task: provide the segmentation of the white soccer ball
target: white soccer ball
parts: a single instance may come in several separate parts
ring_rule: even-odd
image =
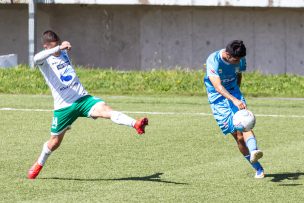
[[[254,114],[250,111],[246,109],[242,109],[244,110],[240,110],[234,114],[233,119],[233,124],[236,130],[243,132],[244,130],[244,132],[252,130],[254,128],[256,121]]]

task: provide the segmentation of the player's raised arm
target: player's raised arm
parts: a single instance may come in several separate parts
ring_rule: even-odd
[[[43,46],[45,50],[44,50],[40,52],[34,56],[34,63],[37,65],[42,65],[47,58],[52,55],[57,56],[61,55],[60,54],[60,50],[68,50],[68,52],[71,48],[71,44],[67,41],[63,41],[61,44],[61,41],[59,37],[53,32],[49,30],[43,33],[42,40]]]
[[[60,46],[60,50],[69,50],[67,51],[71,50],[71,46],[72,47],[70,43],[71,42],[65,41],[63,41]]]
[[[38,53],[34,56],[34,62],[36,65],[40,65],[43,64],[44,60],[46,59],[53,54],[54,54],[60,50],[60,46],[59,45],[53,48],[44,50]]]
[[[226,98],[232,101],[236,107],[237,106],[240,109],[245,109],[246,107],[246,105],[241,101],[236,98],[229,93],[221,83],[221,81],[219,77],[217,76],[209,76],[209,79],[213,85],[216,91],[222,95]]]
[[[44,44],[44,46],[46,49],[38,53],[34,56],[34,63],[38,65],[39,65],[43,64],[44,60],[49,57],[49,56],[57,53],[57,56],[60,50],[68,50],[68,52],[71,48],[71,44],[67,41],[65,41],[60,44],[62,45],[56,45],[60,42],[49,42]],[[55,44],[52,44],[53,43]]]

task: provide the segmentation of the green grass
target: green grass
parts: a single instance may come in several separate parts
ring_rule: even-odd
[[[38,179],[33,181],[25,179],[27,171],[39,154],[43,143],[48,139],[52,112],[8,111],[0,111],[0,130],[1,134],[0,149],[0,201],[5,202],[190,202],[301,202],[304,197],[303,189],[304,185],[303,152],[304,145],[303,132],[303,117],[297,118],[287,116],[294,115],[303,116],[304,100],[284,100],[247,98],[251,110],[257,114],[267,114],[286,115],[287,117],[273,117],[257,116],[257,125],[255,129],[260,148],[265,152],[262,162],[268,176],[262,180],[255,180],[253,171],[238,151],[231,136],[223,137],[212,117],[192,114],[199,112],[211,113],[206,97],[164,96],[109,96],[103,97],[114,109],[128,111],[148,111],[189,113],[172,115],[148,115],[150,122],[145,135],[138,137],[133,129],[113,124],[110,120],[95,120],[80,118],[74,124],[71,131],[67,133],[61,147],[52,154]],[[52,100],[51,96],[31,95],[2,95],[0,97],[0,108],[7,107],[22,109],[52,109]],[[131,116],[140,117],[146,115],[130,113]]]
[[[132,94],[151,95],[200,95],[198,96],[206,95],[206,91],[203,82],[204,71],[194,71],[177,69],[171,70],[134,71],[117,71],[109,69],[91,69],[78,67],[76,70],[81,81],[89,92],[97,94],[128,95]],[[304,97],[304,77],[293,75],[265,75],[256,72],[254,73],[245,73],[242,86],[242,90],[245,95],[254,97],[261,96],[290,97]],[[50,94],[49,90],[39,70],[31,70],[22,65],[12,69],[0,69],[0,93],[21,94]]]

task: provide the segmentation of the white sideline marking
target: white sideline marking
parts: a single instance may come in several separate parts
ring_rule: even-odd
[[[188,115],[207,116],[213,116],[211,115],[213,114],[201,112],[199,113],[192,112],[194,113],[188,112],[153,112],[135,111],[121,111],[124,113],[140,114],[157,115]],[[271,117],[288,118],[304,118],[304,115],[283,115],[265,114],[255,114],[255,116],[260,117]],[[51,112],[54,110],[46,109],[26,109],[8,108],[0,108],[0,111],[26,111],[45,112]]]
[[[32,111],[45,112],[49,112],[54,110],[42,109],[23,109],[9,108],[0,108],[1,111]]]
[[[192,112],[194,113],[187,112],[189,113],[179,112],[148,112],[132,111],[121,111],[124,113],[142,114],[157,115],[195,115],[208,116],[212,116],[212,114],[208,113],[196,113]]]

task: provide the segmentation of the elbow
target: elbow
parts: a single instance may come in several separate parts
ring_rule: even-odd
[[[33,59],[35,65],[38,61],[38,59],[37,54],[36,54]]]
[[[33,59],[35,65],[38,65],[42,63],[42,61],[40,59],[38,54],[36,54]]]

